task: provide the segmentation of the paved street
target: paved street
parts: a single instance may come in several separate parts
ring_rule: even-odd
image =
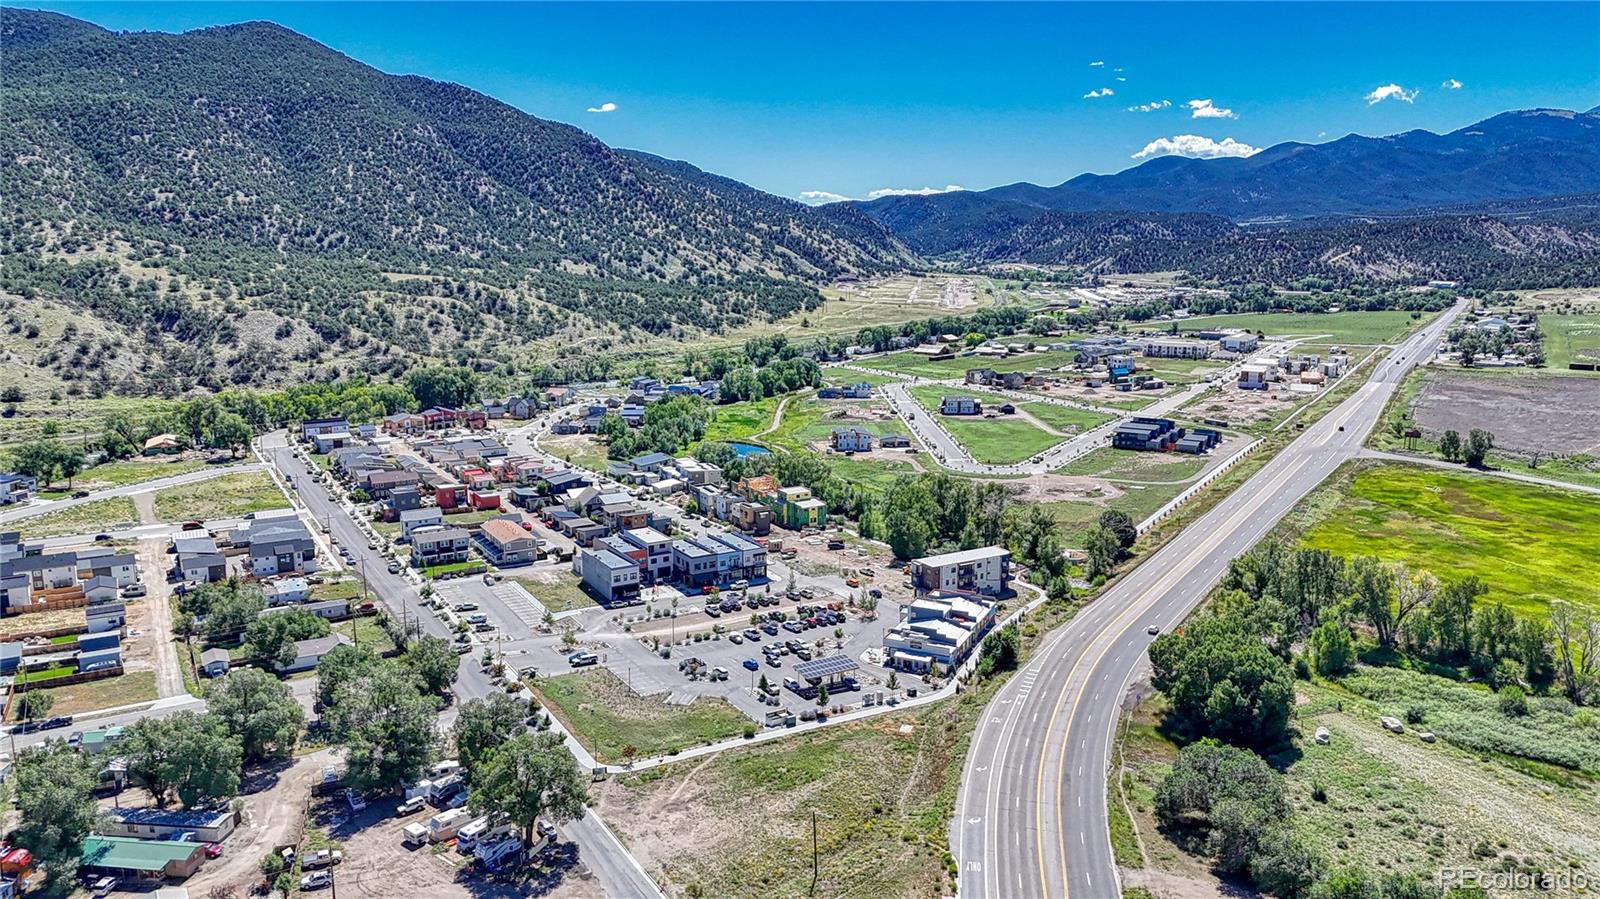
[[[1354,395],[1337,406],[1228,497],[1117,582],[1056,635],[994,698],[968,752],[952,833],[962,897],[1099,897],[1120,895],[1106,815],[1106,772],[1122,699],[1132,678],[1147,667],[1148,625],[1169,631],[1200,603],[1231,561],[1267,534],[1288,510],[1343,462],[1355,457],[1390,395],[1412,366],[1429,357],[1462,303],[1396,348]]]

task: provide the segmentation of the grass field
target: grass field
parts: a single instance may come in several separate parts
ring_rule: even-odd
[[[1009,464],[1025,460],[1060,442],[1062,438],[1047,433],[1027,421],[1012,417],[986,418],[979,416],[939,416],[938,420],[968,451],[976,461],[991,464]],[[941,397],[954,393],[977,396],[986,403],[1006,402],[1002,397],[982,391],[964,390],[957,391],[933,385],[910,387],[910,392],[930,414],[936,415]]]
[[[1020,408],[1052,427],[1069,434],[1074,434],[1091,429],[1114,419],[1112,415],[1041,402],[1020,403]]]
[[[539,679],[532,686],[541,699],[601,762],[618,763],[628,760],[627,747],[632,747],[639,758],[659,756],[741,734],[752,721],[723,700],[701,698],[687,706],[668,706],[663,696],[639,697],[609,669],[602,669]]]
[[[15,524],[24,537],[47,537],[74,534],[93,534],[117,524],[138,522],[139,516],[132,500],[126,497],[115,497],[107,499],[91,501],[75,506],[22,519]]]
[[[828,366],[823,368],[823,375],[826,383],[830,385],[843,386],[865,383],[874,386],[879,386],[891,383],[899,383],[901,379],[883,375],[862,372],[840,367]]]
[[[580,582],[571,576],[553,575],[551,579],[547,580],[525,575],[506,575],[501,576],[519,583],[551,612],[560,612],[568,610],[596,606],[597,602],[582,587]]]
[[[134,671],[113,677],[60,687],[47,688],[46,692],[55,699],[50,715],[76,715],[101,709],[155,700],[157,696],[154,671]],[[72,673],[70,666],[64,673]],[[14,715],[7,720],[15,720]]]
[[[74,478],[74,489],[99,490],[131,485],[179,475],[208,468],[208,463],[200,459],[183,459],[168,461],[158,461],[142,459],[131,459],[107,463],[87,469]]]
[[[1056,470],[1060,474],[1122,479],[1143,482],[1177,482],[1191,480],[1203,470],[1208,461],[1206,458],[1187,455],[1133,451],[1107,447],[1098,449]]]
[[[1137,523],[1150,516],[1175,496],[1183,491],[1187,485],[1181,482],[1169,484],[1135,485],[1131,484],[1117,485],[1128,492],[1100,504],[1084,501],[1063,501],[1040,503],[1059,523],[1062,536],[1069,547],[1083,547],[1084,536],[1094,525],[1103,512],[1113,510],[1125,512]]]
[[[1539,326],[1545,335],[1544,346],[1547,370],[1559,370],[1577,374],[1597,375],[1593,372],[1572,372],[1566,368],[1573,361],[1600,362],[1600,315],[1541,315],[1538,320]]]
[[[1595,560],[1600,558],[1600,498],[1478,475],[1396,464],[1348,466],[1299,506],[1290,519],[1303,527],[1303,544],[1349,556],[1370,555],[1431,572],[1446,582],[1475,574],[1491,589],[1485,601],[1502,602],[1518,613],[1542,615],[1551,599],[1565,599],[1600,611],[1600,585],[1593,576]]]
[[[1600,733],[1575,722],[1571,712],[1535,706],[1528,717],[1509,723],[1487,691],[1413,672],[1362,668],[1343,682],[1299,682],[1293,750],[1273,759],[1283,773],[1297,833],[1335,866],[1352,865],[1376,873],[1414,873],[1429,881],[1441,867],[1459,866],[1493,870],[1506,858],[1552,872],[1575,866],[1589,874],[1600,847],[1600,824],[1591,811],[1598,796],[1595,781],[1539,759],[1555,743],[1592,756],[1600,745]],[[1153,810],[1154,793],[1178,752],[1156,726],[1164,700],[1157,696],[1146,702],[1125,724],[1123,784],[1141,845],[1153,868],[1183,879],[1215,883],[1203,861],[1187,855],[1158,830]],[[1423,722],[1395,735],[1379,727],[1378,715],[1402,717],[1408,707],[1423,711]],[[1491,749],[1478,738],[1483,734],[1512,733]],[[1318,726],[1329,729],[1330,743],[1321,746],[1310,738]],[[1422,743],[1414,734],[1422,728],[1437,733],[1438,743]],[[1539,895],[1573,896],[1578,894],[1560,889]]]
[[[771,397],[758,400],[745,401],[713,407],[713,417],[706,430],[704,440],[708,442],[745,439],[769,427],[781,398]]]
[[[141,419],[152,418],[172,408],[174,403],[168,400],[108,396],[100,399],[64,398],[58,402],[45,399],[31,399],[16,405],[16,414],[0,418],[0,446],[41,437],[46,421],[56,421],[60,428],[59,436],[66,440],[86,435],[94,439],[103,432],[106,419],[116,412],[127,412]],[[24,389],[28,389],[28,384],[23,382]]]
[[[1403,311],[1354,311],[1333,313],[1278,313],[1217,315],[1186,319],[1179,324],[1184,331],[1220,328],[1240,328],[1263,333],[1268,336],[1307,337],[1327,335],[1326,342],[1372,345],[1377,344],[1392,344],[1433,317],[1433,313],[1414,313]]]
[[[165,522],[238,518],[250,513],[289,507],[289,502],[267,473],[262,470],[227,475],[206,481],[161,490],[154,494],[155,511],[159,519]]]

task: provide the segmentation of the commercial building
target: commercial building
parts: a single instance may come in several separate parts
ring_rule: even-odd
[[[1251,352],[1257,349],[1259,345],[1259,340],[1254,334],[1246,333],[1224,335],[1220,341],[1220,346],[1227,351],[1240,353]]]
[[[605,546],[582,551],[577,558],[583,582],[609,606],[633,604],[639,601],[641,571],[637,561],[618,554]]]
[[[166,840],[151,840],[113,836],[91,835],[85,839],[80,857],[80,869],[87,873],[113,876],[135,881],[160,881],[166,879],[184,880],[198,871],[205,860],[205,847],[203,843]]]
[[[971,593],[995,596],[1003,595],[1009,591],[1011,553],[1003,547],[990,546],[920,558],[912,561],[909,571],[914,588],[919,594],[937,591]]]
[[[935,593],[919,597],[901,609],[902,620],[886,630],[883,639],[887,662],[890,667],[917,672],[927,671],[935,663],[949,670],[966,659],[995,622],[996,611],[993,603],[956,594]]]
[[[644,552],[643,572],[647,580],[653,582],[667,580],[672,577],[674,566],[673,542],[670,537],[652,528],[635,528],[622,531],[618,536],[629,545]]]
[[[1186,359],[1208,359],[1212,352],[1212,344],[1200,341],[1179,339],[1151,339],[1143,341],[1141,346],[1143,354],[1148,357]]]

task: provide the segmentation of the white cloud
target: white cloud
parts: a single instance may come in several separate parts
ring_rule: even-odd
[[[618,107],[616,103],[612,102],[605,102],[598,106],[589,107],[586,112],[593,113],[608,113],[616,111]]]
[[[1089,67],[1103,67],[1105,64],[1103,60],[1097,60],[1089,63]]]
[[[1133,155],[1134,160],[1172,155],[1194,158],[1246,157],[1255,154],[1260,149],[1227,137],[1219,142],[1207,137],[1189,134],[1184,134],[1166,138],[1159,138],[1150,142],[1141,150]]]
[[[1114,96],[1113,88],[1106,87],[1096,90],[1092,90],[1083,96],[1084,99],[1093,99]]]
[[[913,188],[881,188],[870,191],[867,199],[876,199],[888,196],[904,196],[909,195],[924,196],[964,191],[964,187],[957,185],[948,185],[942,188],[931,187]]]
[[[816,205],[850,200],[854,198],[828,191],[816,190],[808,190],[800,192],[799,199],[803,202]]]
[[[1233,119],[1238,117],[1231,109],[1214,106],[1212,99],[1190,99],[1186,105],[1191,110],[1192,118],[1214,118]]]
[[[1117,76],[1116,79],[1119,82],[1126,82],[1127,78],[1124,76]]]
[[[1456,79],[1452,78],[1444,81],[1440,87],[1450,90],[1459,90],[1463,88],[1463,83]]]
[[[1375,88],[1365,96],[1367,103],[1373,105],[1386,100],[1393,99],[1409,103],[1413,102],[1420,91],[1415,89],[1408,90],[1397,84],[1392,83]]]
[[[1128,111],[1143,112],[1149,112],[1172,107],[1171,100],[1163,99],[1149,103],[1128,107]]]
[[[1117,67],[1113,69],[1114,72],[1119,73],[1123,72],[1125,68],[1119,67]]]

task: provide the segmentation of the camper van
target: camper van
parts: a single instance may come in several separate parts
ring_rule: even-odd
[[[516,828],[508,823],[502,815],[480,817],[461,827],[457,833],[457,850],[463,854],[473,854],[475,844],[481,842],[494,843],[500,841],[505,835],[516,832]]]
[[[439,813],[428,821],[428,839],[433,842],[443,842],[456,836],[460,827],[471,819],[470,812],[460,807]]]
[[[422,822],[415,822],[402,827],[403,844],[410,846],[421,846],[428,841],[430,831],[428,825]]]

